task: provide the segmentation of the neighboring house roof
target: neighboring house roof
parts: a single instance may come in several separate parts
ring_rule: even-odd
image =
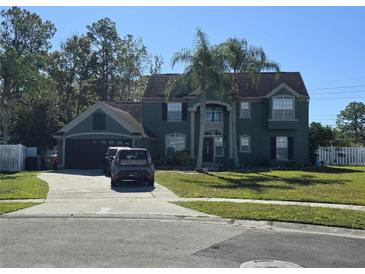
[[[279,85],[284,83],[298,93],[299,95],[309,97],[308,93],[300,73],[298,72],[282,72],[278,73],[272,72],[265,72],[259,74],[255,85],[249,76],[250,75],[242,75],[239,80],[239,97],[265,97]],[[144,95],[144,99],[153,98],[164,98],[166,89],[169,83],[172,79],[177,77],[180,74],[156,74],[151,76],[146,88]],[[182,97],[187,95],[186,91],[175,96],[177,97]],[[195,91],[191,90],[190,95],[194,95]]]

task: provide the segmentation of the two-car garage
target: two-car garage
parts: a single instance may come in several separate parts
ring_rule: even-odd
[[[99,169],[103,168],[103,160],[108,147],[111,146],[132,146],[132,139],[116,140],[95,140],[70,139],[66,140],[65,159],[65,167],[71,169]]]

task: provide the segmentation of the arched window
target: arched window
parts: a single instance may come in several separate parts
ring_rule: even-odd
[[[172,153],[176,151],[180,151],[185,149],[186,145],[186,139],[184,134],[178,133],[171,133],[166,135],[166,153]]]
[[[272,119],[275,120],[294,120],[295,118],[295,111],[294,113],[295,107],[295,100],[293,96],[287,95],[279,95],[272,98]]]

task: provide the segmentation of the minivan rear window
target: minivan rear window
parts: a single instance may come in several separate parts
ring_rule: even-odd
[[[123,150],[125,151],[120,151],[119,156],[119,163],[122,165],[146,165],[148,161],[148,156],[146,151],[142,150]]]

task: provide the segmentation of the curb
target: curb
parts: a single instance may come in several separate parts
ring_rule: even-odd
[[[335,236],[355,238],[365,239],[365,230],[352,229],[348,228],[336,227],[317,225],[306,224],[285,222],[269,221],[242,220],[231,220],[232,224],[236,226],[251,228],[264,229],[276,231],[295,232],[305,233],[320,234],[330,235]]]
[[[46,199],[8,199],[4,200],[0,200],[0,203],[41,203],[45,202]]]
[[[103,219],[126,220],[135,220],[168,221],[195,222],[222,225],[230,225],[250,229],[260,229],[286,232],[290,233],[293,232],[306,233],[319,234],[343,237],[365,239],[365,230],[350,229],[346,228],[325,226],[305,224],[284,222],[255,221],[253,220],[242,220],[228,219],[219,217],[201,216],[172,215],[148,214],[92,214],[41,214],[17,215],[6,214],[0,215],[0,219],[45,219],[49,218],[70,219],[72,218],[77,219]]]

